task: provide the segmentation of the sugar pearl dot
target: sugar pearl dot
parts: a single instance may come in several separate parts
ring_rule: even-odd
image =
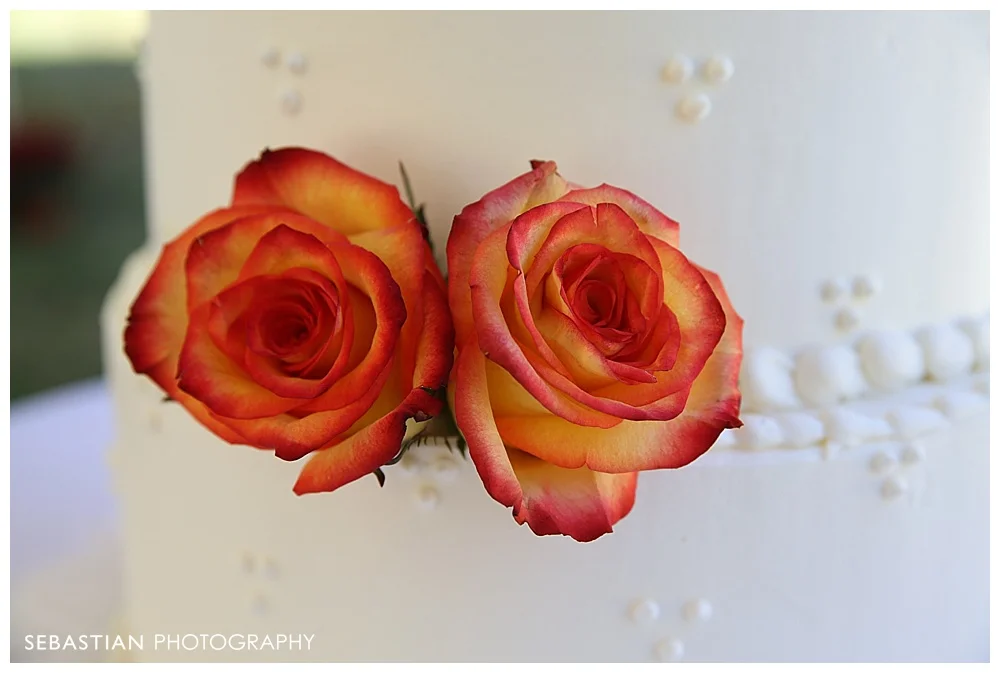
[[[908,485],[906,481],[900,477],[892,476],[884,480],[880,489],[882,497],[887,500],[891,500],[899,498],[906,492]]]
[[[937,380],[943,380],[969,372],[972,368],[976,358],[973,341],[968,334],[955,325],[941,324],[918,331],[916,335],[917,340],[923,350],[928,375]]]
[[[713,613],[713,608],[710,602],[701,598],[689,601],[683,606],[682,611],[684,619],[690,622],[707,622],[711,617]]]
[[[261,56],[261,61],[264,66],[271,68],[277,66],[280,60],[280,52],[277,47],[271,46],[264,50]]]
[[[794,376],[797,391],[803,400],[815,406],[825,406],[856,397],[864,391],[866,386],[857,355],[851,348],[842,345],[826,347],[811,347],[804,350],[796,356]]]
[[[655,647],[655,653],[658,660],[665,662],[673,662],[680,661],[684,655],[684,645],[682,641],[676,638],[671,637],[667,637],[658,642]]]
[[[162,429],[162,421],[161,417],[159,413],[154,411],[149,414],[149,428],[151,432],[155,433],[159,433]]]
[[[677,105],[677,115],[684,121],[691,123],[696,123],[707,117],[711,110],[711,102],[707,95],[700,93],[686,96],[679,101]]]
[[[402,457],[399,462],[400,469],[405,473],[410,474],[416,474],[421,469],[421,462],[413,452],[412,450],[408,450]]]
[[[286,63],[290,71],[296,74],[301,74],[305,72],[307,68],[307,60],[304,54],[300,52],[294,52],[288,55]]]
[[[977,369],[988,371],[989,367],[989,315],[977,318],[972,318],[961,321],[958,326],[968,335],[972,342],[975,353]]]
[[[703,76],[706,81],[712,84],[720,84],[726,82],[732,77],[734,70],[733,62],[726,56],[717,55],[709,59],[705,64],[703,70]]]
[[[264,615],[270,612],[271,607],[270,602],[264,595],[258,595],[253,600],[251,604],[251,611],[257,615]]]
[[[290,90],[281,95],[281,105],[284,112],[289,115],[295,115],[301,110],[302,104],[302,96],[297,90]]]
[[[824,282],[820,287],[820,296],[823,301],[827,303],[833,303],[838,301],[846,295],[847,291],[847,282],[843,279],[832,279]]]
[[[264,575],[270,580],[276,580],[280,575],[280,569],[276,561],[271,558],[267,558],[264,563],[263,570]]]
[[[674,55],[663,67],[660,74],[663,81],[672,84],[679,84],[688,80],[693,72],[693,65],[691,59],[682,55]]]
[[[417,500],[421,507],[428,510],[436,507],[440,500],[440,495],[437,489],[432,486],[426,485],[418,490],[417,495]]]
[[[757,450],[769,448],[782,444],[784,437],[781,427],[775,419],[769,416],[754,414],[745,414],[742,419],[744,423],[742,427],[733,431],[736,438],[736,446],[741,449],[752,450]]]
[[[881,281],[875,276],[865,274],[857,276],[853,279],[851,286],[851,291],[854,298],[860,300],[871,298],[881,290]]]
[[[249,574],[253,574],[256,569],[256,560],[254,554],[247,552],[242,556],[241,566],[244,573]]]
[[[786,352],[771,348],[757,348],[745,354],[741,371],[740,386],[744,396],[744,403],[748,411],[765,411],[773,409],[789,409],[802,406],[796,392],[792,375],[794,364],[792,359]]]
[[[893,456],[886,452],[880,451],[873,456],[869,463],[869,468],[873,473],[882,474],[889,472],[896,466],[897,462]]]
[[[635,602],[630,609],[630,616],[633,622],[637,624],[648,624],[657,620],[660,615],[660,607],[658,603],[650,599],[642,599]]]
[[[900,462],[904,465],[911,466],[917,464],[923,459],[924,451],[921,445],[915,442],[911,442],[903,447],[900,454]]]
[[[856,329],[860,323],[860,318],[857,311],[849,307],[845,307],[838,310],[834,317],[834,322],[837,329],[846,332]]]
[[[884,390],[894,390],[902,388],[921,379],[925,371],[924,357],[922,349],[915,339],[909,333],[885,331],[870,334],[862,338],[858,344],[858,351],[864,372],[869,382],[877,388]]]
[[[432,465],[433,472],[436,477],[442,481],[452,481],[458,476],[459,466],[455,460],[450,457],[445,455],[437,458]]]

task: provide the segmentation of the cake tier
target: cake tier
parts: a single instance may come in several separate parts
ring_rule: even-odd
[[[987,310],[988,300],[988,17],[986,13],[459,13],[205,13],[154,13],[142,65],[150,211],[154,242],[171,238],[205,212],[225,204],[235,170],[269,146],[302,145],[319,149],[384,180],[398,178],[398,161],[404,161],[419,200],[425,202],[440,263],[452,217],[487,191],[527,170],[529,159],[555,159],[566,178],[586,186],[606,182],[632,190],[681,223],[683,251],[700,264],[719,273],[745,322],[746,345],[789,348],[836,339],[855,329],[909,329]]]
[[[112,454],[123,504],[127,619],[130,634],[146,636],[136,658],[158,660],[642,661],[647,660],[981,660],[988,657],[988,373],[967,373],[946,384],[927,383],[821,410],[795,412],[819,424],[819,434],[783,415],[763,415],[685,469],[642,473],[635,508],[610,534],[586,545],[559,537],[537,538],[488,497],[471,463],[440,438],[412,448],[400,464],[387,468],[384,489],[372,476],[330,494],[296,497],[290,490],[301,464],[283,462],[267,452],[225,444],[208,433],[146,379],[133,375],[116,338],[129,304],[155,257],[149,251],[133,256],[105,305],[106,357],[119,418],[118,439]],[[311,634],[311,650],[244,651],[155,647],[155,634]],[[769,424],[786,434],[775,440]]]

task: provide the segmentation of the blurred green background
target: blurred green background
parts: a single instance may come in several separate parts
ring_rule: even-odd
[[[11,400],[101,373],[99,314],[102,300],[127,254],[144,241],[144,193],[139,84],[134,73],[134,64],[145,23],[145,12],[11,12]]]

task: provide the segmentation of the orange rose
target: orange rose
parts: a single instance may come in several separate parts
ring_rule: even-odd
[[[400,199],[396,188],[354,170],[321,153],[300,149],[266,151],[238,175],[231,206],[208,214],[166,246],[152,274],[133,305],[125,334],[125,350],[136,372],[146,374],[210,430],[228,442],[272,450],[280,458],[293,461],[312,453],[293,489],[299,494],[332,490],[379,469],[399,452],[404,439],[417,433],[442,407],[441,395],[453,358],[453,333],[442,279],[414,214]]]
[[[564,534],[585,542],[607,533],[633,507],[638,471],[685,466],[708,450],[724,428],[740,427],[738,377],[742,353],[742,320],[734,311],[718,277],[690,262],[678,249],[678,224],[629,192],[605,185],[591,189],[572,188],[559,175],[553,162],[532,162],[532,170],[468,206],[455,219],[448,243],[449,295],[459,352],[448,390],[456,420],[487,491],[537,534]]]

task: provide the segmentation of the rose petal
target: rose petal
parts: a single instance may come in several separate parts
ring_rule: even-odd
[[[125,351],[136,373],[149,374],[156,367],[157,377],[153,379],[166,390],[167,385],[171,386],[176,372],[176,362],[188,324],[184,267],[190,246],[198,237],[238,219],[263,212],[268,209],[260,207],[245,207],[216,210],[208,214],[171,242],[165,246],[149,278],[132,305],[124,335]],[[166,368],[158,366],[169,360],[173,365]]]
[[[211,303],[204,303],[190,315],[190,323],[178,362],[177,381],[180,389],[202,402],[215,414],[233,418],[260,418],[282,413],[296,407],[302,400],[282,398],[251,379],[240,363],[235,362],[215,345],[208,327],[211,310]]]
[[[500,439],[491,410],[491,398],[486,379],[487,362],[477,346],[470,342],[459,349],[459,357],[450,388],[456,420],[467,442],[470,456],[490,496],[503,505],[512,508],[515,521],[527,524],[537,535],[566,534],[580,541],[590,541],[612,530],[612,526],[629,512],[634,501],[636,475],[604,475],[584,469],[566,470],[552,466],[516,450],[508,450]]]
[[[623,209],[636,223],[642,232],[668,243],[675,247],[679,247],[679,224],[659,211],[646,201],[625,190],[605,184],[592,188],[586,188],[573,190],[562,196],[562,200],[594,206],[603,203],[615,204]]]
[[[612,532],[612,527],[631,511],[634,504],[638,473],[607,474],[593,471],[586,468],[571,469],[559,468],[523,452],[510,449],[508,455],[515,474],[521,486],[523,494],[521,505],[514,518],[520,523],[526,523],[538,535],[564,534],[580,542],[591,542],[604,534]]]
[[[509,371],[540,402],[552,412],[580,425],[599,427],[610,427],[620,422],[618,418],[584,406],[554,389],[531,364],[521,346],[513,339],[499,304],[507,279],[506,262],[509,225],[493,231],[479,247],[470,275],[473,305],[476,316],[475,328],[480,347],[486,355]]]
[[[613,252],[625,253],[641,259],[658,276],[660,272],[660,260],[648,237],[642,233],[633,220],[618,205],[601,203],[595,208],[579,206],[568,215],[553,221],[550,212],[563,212],[577,205],[569,202],[556,202],[535,209],[518,218],[512,227],[508,250],[511,266],[525,273],[528,295],[532,296],[551,271],[557,260],[572,247],[582,244],[594,244]]]
[[[232,202],[233,206],[264,204],[292,209],[332,229],[347,235],[391,227],[415,219],[411,210],[401,201],[397,188],[351,168],[320,152],[299,148],[285,148],[274,151],[265,150],[257,160],[248,164],[236,178]]]
[[[532,171],[521,175],[505,185],[488,193],[478,201],[465,207],[454,220],[447,244],[447,254],[449,277],[449,300],[458,341],[465,341],[474,329],[469,281],[474,256],[480,244],[493,230],[506,225],[523,212],[541,203],[546,203],[559,197],[568,190],[566,182],[557,174],[555,162],[532,162]]]
[[[387,366],[358,398],[342,401],[340,407],[299,415],[284,413],[258,419],[246,420],[222,417],[217,417],[219,421],[246,438],[246,442],[259,447],[273,450],[278,458],[293,461],[321,448],[335,444],[342,435],[346,435],[366,414],[381,395],[392,370]]]
[[[419,228],[414,220],[405,224],[390,228],[354,235],[350,239],[353,244],[374,253],[387,267],[400,289],[409,318],[404,324],[398,342],[409,345],[417,343],[423,322],[422,288],[426,271],[430,268],[440,276],[429,249]],[[406,346],[397,353],[401,375],[406,379],[412,378],[415,362],[415,349]],[[429,257],[431,261],[429,268],[426,261]]]
[[[456,423],[467,443],[469,454],[489,495],[504,506],[515,507],[515,516],[520,507],[522,491],[495,424],[486,374],[486,360],[476,342],[472,340],[460,346],[449,390]]]
[[[667,339],[662,347],[671,349],[668,355],[661,352],[656,359],[674,359],[672,366],[668,371],[656,371],[657,383],[646,386],[629,386],[617,383],[594,391],[595,395],[606,396],[635,405],[655,404],[657,400],[688,390],[719,342],[726,327],[726,313],[717,295],[704,275],[677,249],[656,239],[650,238],[658,254],[663,272],[665,295],[664,301],[677,321],[677,339]]]
[[[216,418],[206,406],[198,400],[178,388],[174,374],[176,370],[176,357],[164,361],[144,373],[159,384],[170,399],[183,405],[186,410],[200,423],[220,438],[231,444],[248,444],[246,438]]]
[[[225,288],[241,277],[241,270],[248,258],[257,247],[262,238],[269,232],[280,226],[286,229],[317,226],[298,214],[281,210],[273,210],[266,213],[236,219],[223,226],[199,236],[193,240],[184,265],[187,285],[187,308],[192,311],[205,301],[209,301]],[[289,264],[283,267],[288,268],[296,264]]]
[[[440,411],[441,402],[422,389],[416,387],[396,410],[341,442],[314,454],[304,466],[294,487],[294,492],[300,495],[311,493],[332,491],[373,472],[397,455],[407,431],[407,421],[412,418],[420,419],[427,415],[434,415]]]
[[[407,312],[399,289],[385,265],[371,253],[360,247],[349,244],[337,247],[335,253],[347,283],[369,299],[372,313],[367,312],[364,301],[350,297],[355,331],[354,340],[360,350],[352,350],[352,359],[358,352],[363,353],[363,358],[326,392],[300,408],[302,412],[322,411],[343,406],[359,397],[370,388],[380,372],[392,363],[402,327],[407,318]],[[374,327],[368,340],[369,330],[363,327],[374,319]]]
[[[726,330],[705,367],[692,386],[683,413],[673,420],[662,422],[645,422],[625,421],[611,429],[582,428],[555,416],[523,416],[497,417],[494,426],[504,442],[532,453],[544,453],[558,446],[570,454],[578,447],[584,447],[586,452],[584,464],[597,471],[615,473],[681,467],[690,463],[710,448],[724,429],[740,427],[739,414],[741,398],[738,382],[742,353],[742,333],[743,321],[733,308],[717,275],[699,268],[726,310]]]
[[[348,362],[348,357],[353,339],[353,319],[342,320],[344,327],[335,335],[329,335],[326,342],[320,345],[312,361],[320,357],[330,361],[330,367],[320,376],[309,378],[298,376],[290,372],[276,358],[259,354],[253,347],[256,337],[251,337],[243,359],[247,372],[256,382],[280,396],[311,400],[326,391],[341,375]],[[299,268],[290,270],[278,278],[286,278],[290,280],[309,280],[312,286],[327,296],[338,291],[328,279],[309,269]],[[252,285],[256,281],[269,281],[267,277],[258,276],[245,281],[245,285]],[[331,348],[335,348],[334,355],[327,355]],[[333,307],[327,306],[325,310],[332,313]],[[333,321],[335,317],[331,316],[326,320]]]

